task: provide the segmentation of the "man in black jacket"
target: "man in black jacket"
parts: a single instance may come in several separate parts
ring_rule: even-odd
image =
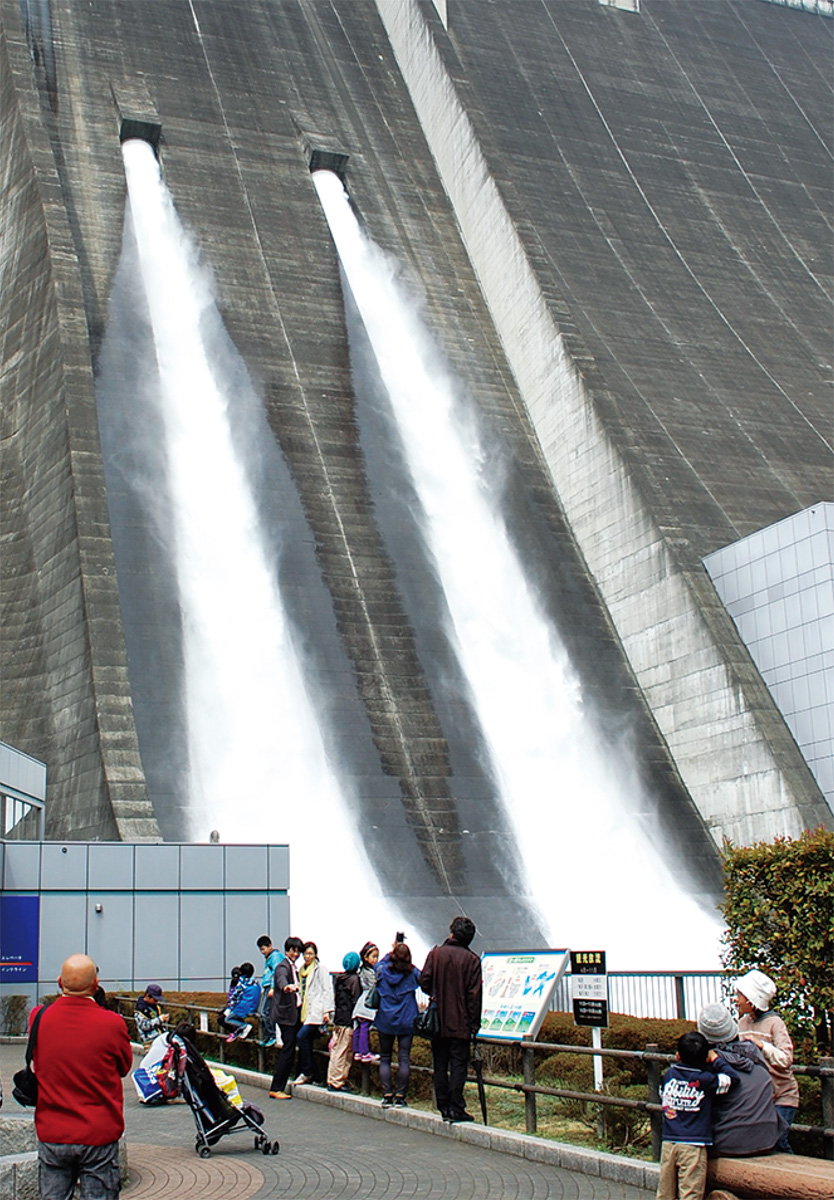
[[[274,1099],[292,1099],[291,1094],[286,1090],[295,1055],[297,1034],[301,1024],[301,997],[296,962],[303,949],[303,942],[296,937],[288,937],[284,944],[285,957],[277,966],[274,975],[271,1015],[272,1022],[280,1029],[282,1044],[271,1083],[269,1095]]]
[[[440,1025],[440,1035],[432,1039],[435,1102],[444,1118],[448,1123],[470,1121],[474,1118],[466,1111],[463,1091],[469,1064],[470,1042],[480,1030],[482,1001],[482,975],[480,958],[469,948],[476,931],[474,923],[466,916],[458,916],[450,924],[450,936],[441,946],[435,946],[429,953],[420,976],[420,988],[436,1001]]]

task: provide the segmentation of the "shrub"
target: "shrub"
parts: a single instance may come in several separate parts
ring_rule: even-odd
[[[724,965],[736,975],[757,967],[771,976],[779,987],[778,1010],[794,1033],[799,1056],[809,1061],[819,1052],[834,1053],[834,833],[821,828],[803,832],[798,839],[781,838],[741,848],[726,842],[723,852],[725,899],[722,909],[727,925],[723,957]]]

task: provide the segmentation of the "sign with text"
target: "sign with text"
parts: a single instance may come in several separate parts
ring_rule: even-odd
[[[38,981],[39,943],[39,896],[3,895],[0,899],[0,983],[32,983]]]
[[[570,955],[571,975],[571,993],[575,1025],[603,1028],[608,1028],[608,985],[606,969],[606,953],[602,951],[572,951]]]
[[[535,1039],[547,1011],[556,985],[567,967],[569,951],[565,949],[552,950],[497,952],[488,952],[482,955],[483,985],[483,1004],[481,1030],[483,1036],[518,1041]]]

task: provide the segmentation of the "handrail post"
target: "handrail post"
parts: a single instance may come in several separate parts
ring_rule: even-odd
[[[679,1020],[686,1020],[686,1004],[684,984],[684,978],[682,974],[676,974],[674,977],[676,1004],[676,1013]]]
[[[834,1076],[822,1074],[821,1079],[822,1113],[823,1127],[828,1128],[834,1128]],[[834,1139],[823,1137],[823,1156],[830,1160],[834,1160]],[[820,1067],[834,1070],[834,1057],[821,1057],[819,1061]]]
[[[648,1099],[650,1103],[659,1104],[660,1098],[661,1064],[657,1061],[647,1058],[645,1060],[648,1090]],[[662,1132],[662,1114],[658,1112],[650,1111],[652,1161],[659,1161],[661,1152]],[[656,1054],[660,1051],[658,1044],[651,1043],[646,1045],[645,1050],[646,1054]]]
[[[524,1083],[529,1086],[535,1086],[535,1052],[532,1047],[522,1046],[523,1075]],[[536,1096],[534,1092],[525,1091],[525,1109],[526,1133],[536,1133],[537,1126]]]

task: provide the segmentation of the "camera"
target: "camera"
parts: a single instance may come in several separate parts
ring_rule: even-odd
[[[397,931],[395,939],[396,943],[403,943],[405,940],[405,934],[401,931]]]

